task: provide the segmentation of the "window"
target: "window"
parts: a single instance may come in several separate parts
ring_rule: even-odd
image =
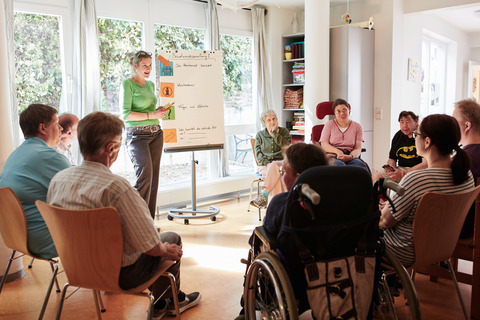
[[[229,162],[231,175],[239,175],[251,172],[254,165],[254,161],[249,139],[255,136],[254,129],[255,131],[256,114],[252,99],[252,72],[253,50],[253,40],[251,37],[227,35],[222,35],[220,39],[220,44],[223,51],[224,83],[225,124],[226,134],[226,146]]]
[[[40,103],[50,105],[59,110],[62,97],[62,60],[61,55],[62,49],[62,45],[60,37],[61,16],[34,14],[15,12],[14,17],[15,66],[16,70],[16,81],[18,105],[19,112],[22,112],[30,103]]]
[[[422,45],[422,71],[421,94],[421,109],[420,114],[422,118],[430,114],[445,113],[445,101],[446,89],[445,85],[446,63],[446,45],[438,41],[428,38],[424,38]]]
[[[119,95],[121,86],[123,80],[131,76],[132,69],[129,63],[129,57],[134,53],[142,48],[142,37],[143,23],[130,21],[104,18],[98,18],[100,59],[101,63],[100,68],[101,87],[104,95],[102,101],[106,104],[102,107],[110,112],[117,115],[121,114],[119,103],[120,99]]]

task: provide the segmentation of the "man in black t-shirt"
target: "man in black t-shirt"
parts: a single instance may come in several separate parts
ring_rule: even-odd
[[[418,156],[415,144],[415,140],[413,137],[413,133],[416,129],[418,125],[418,117],[413,111],[402,111],[399,116],[398,120],[400,124],[400,130],[395,135],[392,140],[387,164],[383,166],[382,170],[377,170],[372,176],[372,180],[374,181],[383,176],[391,178],[395,181],[399,181],[407,173],[415,170],[422,169],[427,167],[427,163],[422,157]]]

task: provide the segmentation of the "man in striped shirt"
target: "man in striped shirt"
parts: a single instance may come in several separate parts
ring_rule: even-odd
[[[180,259],[183,253],[180,236],[172,232],[166,232],[159,235],[155,228],[149,209],[145,201],[126,179],[113,174],[109,169],[117,158],[120,149],[124,124],[118,117],[107,113],[95,112],[88,115],[78,123],[78,139],[80,150],[84,158],[83,163],[79,166],[72,167],[57,174],[51,181],[47,196],[47,202],[53,205],[71,209],[87,209],[111,206],[116,208],[120,217],[124,239],[124,248],[119,283],[120,287],[125,290],[135,287],[148,280],[155,274],[158,265],[165,259],[179,261],[168,270],[176,276],[178,286],[180,277]],[[175,310],[173,304],[169,305],[168,292],[156,303],[152,319],[158,320],[167,314],[175,315]],[[201,295],[198,291],[187,295],[178,288],[181,312],[199,303]],[[162,277],[157,280],[152,287],[153,294],[157,299],[169,285],[169,280]]]

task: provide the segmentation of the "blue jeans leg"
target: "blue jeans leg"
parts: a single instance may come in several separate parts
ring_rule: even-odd
[[[152,218],[155,218],[157,194],[159,182],[160,163],[162,154],[163,144],[163,131],[160,130],[154,133],[127,133],[127,149],[135,170],[137,180],[134,187],[139,193],[143,199],[147,202]]]

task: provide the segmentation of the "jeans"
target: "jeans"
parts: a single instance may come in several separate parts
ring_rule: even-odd
[[[138,132],[140,131],[127,132],[127,148],[129,155],[134,167],[137,179],[136,183],[134,187],[146,202],[149,208],[152,218],[155,218],[157,195],[159,182],[160,164],[163,146],[163,130],[160,130],[156,132]]]
[[[363,161],[357,158],[355,158],[353,159],[347,163],[344,162],[340,160],[336,159],[335,160],[335,165],[338,166],[345,166],[345,165],[361,167],[362,168],[367,169],[366,165],[363,162]]]
[[[158,267],[165,258],[158,256],[152,256],[142,253],[138,260],[134,264],[121,268],[119,279],[119,285],[124,291],[138,286],[152,278],[158,269]],[[155,299],[159,298],[162,293],[170,286],[170,280],[165,277],[159,277],[153,284],[150,289]],[[173,232],[160,233],[161,243],[166,242],[182,246],[181,237],[177,234]],[[180,261],[170,267],[167,271],[173,274],[176,278],[177,292],[180,292]],[[171,291],[167,290],[162,298],[165,299],[171,297]]]

